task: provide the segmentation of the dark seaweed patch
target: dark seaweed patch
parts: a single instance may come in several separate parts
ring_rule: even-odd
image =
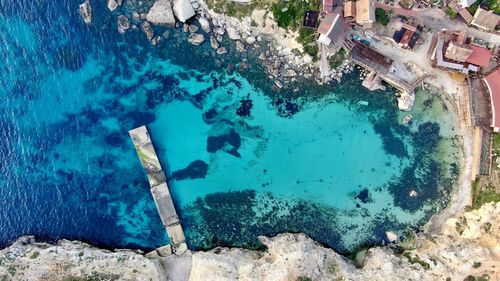
[[[403,141],[394,134],[390,126],[386,122],[382,121],[383,122],[373,122],[373,127],[375,132],[381,136],[383,142],[383,146],[385,150],[388,154],[391,154],[401,158],[408,157],[408,153],[405,146]]]
[[[279,116],[289,118],[296,114],[299,110],[299,105],[289,100],[285,100],[278,98],[273,103],[273,105],[277,108],[277,112]]]
[[[224,149],[226,143],[233,147],[230,149],[225,151],[237,157],[241,156],[238,151],[238,150],[241,145],[241,137],[233,128],[229,133],[217,136],[209,136],[207,139],[207,151],[211,153],[215,153],[219,150]]]
[[[253,106],[252,100],[248,98],[248,95],[247,98],[240,101],[240,105],[237,110],[236,112],[237,114],[238,115],[242,117],[246,117],[250,116],[251,110],[251,109]]]
[[[208,168],[208,164],[201,160],[196,160],[192,162],[186,168],[179,170],[176,171],[172,173],[172,177],[177,180],[204,178],[207,174]]]

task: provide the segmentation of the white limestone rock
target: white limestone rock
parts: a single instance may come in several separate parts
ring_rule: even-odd
[[[199,19],[198,17],[198,22],[199,22],[201,27],[205,33],[210,33],[212,30],[209,21],[204,17],[200,17]]]
[[[86,0],[85,2],[79,5],[79,10],[80,14],[84,21],[87,25],[91,23],[92,19],[92,10],[91,5],[89,0]]]
[[[167,0],[156,0],[155,2],[147,14],[146,19],[153,24],[169,26],[175,26],[175,19],[170,2]]]
[[[117,19],[118,25],[118,29],[119,33],[124,34],[130,27],[130,22],[128,18],[124,15],[119,15]]]
[[[107,6],[110,11],[113,12],[119,5],[117,1],[115,0],[108,0],[107,2]]]
[[[196,33],[191,33],[188,37],[188,41],[190,44],[197,45],[201,45],[205,40],[204,36],[202,34]]]
[[[398,108],[403,111],[410,111],[413,106],[415,100],[415,96],[414,92],[408,93],[409,92],[404,92],[397,98],[398,104]]]
[[[189,0],[174,0],[173,3],[173,11],[175,15],[179,21],[184,23],[195,15],[195,12]]]
[[[241,36],[238,30],[237,30],[233,27],[230,26],[226,28],[226,29],[228,36],[231,40],[240,40],[241,38]]]

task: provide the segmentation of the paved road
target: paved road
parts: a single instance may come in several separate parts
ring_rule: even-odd
[[[500,35],[482,31],[478,29],[468,26],[464,23],[457,20],[453,20],[447,17],[443,11],[438,9],[428,9],[426,10],[418,11],[418,17],[424,22],[427,27],[430,27],[437,31],[441,30],[445,28],[449,30],[455,30],[466,31],[470,36],[474,36],[495,44],[496,45],[500,45]]]
[[[461,31],[466,30],[470,36],[474,36],[495,44],[496,45],[500,45],[500,35],[482,31],[478,29],[469,26],[458,20],[453,20],[448,17],[443,10],[432,8],[421,10],[408,10],[400,7],[392,6],[382,3],[376,1],[375,6],[377,8],[383,8],[384,10],[391,11],[396,15],[400,15],[419,18],[426,26],[438,31],[439,31],[445,28],[449,30],[457,30]]]

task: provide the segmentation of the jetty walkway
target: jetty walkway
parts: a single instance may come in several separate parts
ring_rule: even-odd
[[[150,185],[150,190],[159,213],[161,219],[169,237],[171,244],[160,248],[160,252],[166,255],[173,253],[177,254],[181,254],[187,250],[186,239],[170,193],[165,174],[162,168],[154,148],[146,126],[142,126],[135,129],[128,131],[143,167],[147,174],[147,178]]]

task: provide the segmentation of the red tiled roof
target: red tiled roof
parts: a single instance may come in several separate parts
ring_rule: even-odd
[[[500,68],[495,71],[484,78],[484,82],[485,81],[489,90],[490,97],[492,105],[492,111],[493,115],[492,122],[492,127],[494,127],[497,132],[500,128]]]
[[[481,47],[474,45],[469,45],[473,51],[470,56],[466,59],[466,62],[476,65],[484,67],[489,65],[489,62],[492,56],[492,55],[491,51],[483,47]]]

